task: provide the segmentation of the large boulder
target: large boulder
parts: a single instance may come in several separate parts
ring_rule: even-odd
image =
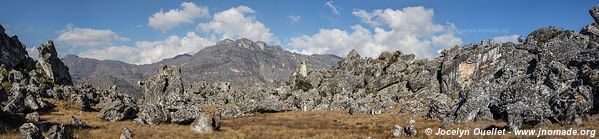
[[[196,116],[200,114],[202,110],[191,102],[190,97],[185,94],[185,91],[181,77],[181,71],[179,67],[173,66],[173,67],[162,65],[158,71],[158,75],[140,82],[140,86],[144,89],[144,96],[143,96],[141,113],[137,120],[143,123],[155,124],[162,123],[189,123],[193,121]]]
[[[122,120],[135,118],[137,113],[138,113],[139,109],[135,101],[130,97],[128,95],[117,93],[115,89],[110,91],[111,92],[109,96],[103,100],[101,104],[105,106],[100,110],[98,117],[102,119],[108,120],[113,122]]]
[[[124,128],[120,137],[120,139],[133,139],[134,135],[134,133],[128,128]]]
[[[589,10],[589,12],[590,14],[596,23],[599,23],[599,6],[595,6],[593,7]]]
[[[21,136],[22,139],[45,139],[45,138],[42,134],[40,130],[32,123],[26,123],[19,127],[19,129]]]
[[[220,127],[219,121],[213,117],[211,117],[205,114],[200,114],[191,125],[190,125],[193,131],[200,133],[209,133],[219,129]]]
[[[35,64],[34,60],[28,56],[28,54],[26,50],[26,46],[20,42],[17,36],[13,36],[11,37],[5,33],[5,29],[0,25],[0,53],[3,55],[0,55],[0,66],[1,66],[7,69],[24,69],[28,70],[33,69],[33,68]]]
[[[48,138],[51,139],[72,139],[73,137],[73,133],[70,128],[61,124],[59,125],[53,125],[48,132]]]
[[[37,48],[39,54],[38,57],[38,64],[44,72],[45,75],[52,81],[56,84],[63,85],[72,85],[73,83],[71,79],[71,77],[69,73],[69,69],[60,59],[53,43],[53,41],[49,41],[45,44],[42,44],[41,46]]]

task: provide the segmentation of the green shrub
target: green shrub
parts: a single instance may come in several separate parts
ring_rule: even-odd
[[[313,88],[312,84],[309,82],[298,78],[297,77],[295,81],[296,83],[296,87],[299,87],[297,88],[304,90],[302,91],[307,91]]]
[[[5,92],[8,92],[12,86],[12,83],[8,82],[2,82],[2,90],[3,88]]]
[[[1,75],[5,78],[7,78],[9,73],[4,67],[0,67],[0,75]]]
[[[420,60],[416,60],[412,63],[416,64],[420,66],[425,65],[426,61],[425,59],[418,59]]]

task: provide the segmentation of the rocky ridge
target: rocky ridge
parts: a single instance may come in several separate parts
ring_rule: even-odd
[[[241,86],[257,84],[274,84],[281,83],[288,79],[291,73],[302,60],[306,60],[312,63],[316,69],[324,69],[333,67],[340,58],[333,55],[304,55],[288,51],[276,45],[270,45],[260,41],[252,41],[244,38],[236,40],[223,40],[217,43],[213,46],[207,47],[192,55],[184,54],[176,56],[172,58],[164,59],[156,63],[140,65],[130,64],[118,61],[108,60],[99,60],[87,58],[83,58],[73,55],[66,55],[63,60],[68,67],[77,67],[69,69],[73,77],[75,84],[95,84],[102,88],[107,88],[114,85],[118,85],[120,93],[126,93],[135,98],[141,98],[143,95],[143,89],[136,86],[137,82],[153,76],[157,74],[156,70],[162,65],[174,65],[179,66],[183,75],[182,79],[186,85],[196,82],[206,82],[210,83],[227,82],[234,86]]]

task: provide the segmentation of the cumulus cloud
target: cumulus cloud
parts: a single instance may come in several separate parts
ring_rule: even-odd
[[[301,17],[299,16],[291,15],[287,17],[291,23],[295,24],[296,23],[300,21],[301,19]]]
[[[113,46],[103,49],[91,49],[87,51],[83,52],[78,55],[85,57],[100,59],[121,60],[129,63],[142,64],[148,64],[157,62],[165,58],[169,58],[178,55],[186,53],[187,54],[194,54],[198,51],[205,47],[213,45],[216,42],[214,38],[204,38],[199,36],[193,32],[189,32],[183,37],[175,36],[171,36],[164,40],[156,41],[139,41],[135,43],[135,47],[121,46]]]
[[[207,7],[197,7],[194,3],[190,2],[184,2],[180,5],[180,9],[172,9],[165,12],[162,8],[160,11],[155,13],[148,19],[149,21],[148,25],[153,28],[159,29],[163,32],[169,30],[174,27],[183,23],[191,23],[193,19],[204,17],[208,17],[209,15]]]
[[[492,39],[496,42],[503,43],[507,42],[520,43],[519,41],[519,37],[521,40],[521,36],[516,34],[512,34],[514,35],[500,36],[494,38]]]
[[[289,45],[297,51],[305,54],[328,53],[344,56],[351,50],[355,49],[364,56],[375,57],[384,51],[391,51],[400,50],[406,53],[414,54],[420,58],[427,58],[436,56],[439,49],[445,48],[461,44],[461,39],[454,35],[456,28],[451,24],[443,25],[433,23],[433,19],[434,13],[432,9],[427,9],[423,7],[408,7],[401,9],[379,9],[369,12],[362,10],[354,10],[352,14],[362,19],[364,23],[371,25],[373,29],[367,29],[360,25],[355,25],[351,26],[352,32],[338,29],[322,29],[316,34],[309,36],[306,35],[299,37],[292,38]]]
[[[139,49],[133,47],[123,46],[112,46],[102,49],[91,49],[80,53],[79,56],[83,57],[92,58],[103,60],[117,60],[126,62],[131,63],[137,63],[139,62],[141,57],[139,57]]]
[[[340,10],[341,8],[333,4],[334,1],[329,1],[325,3],[325,6],[329,8],[330,10],[331,8],[331,13],[337,15],[341,14],[340,13]]]
[[[273,37],[273,35],[265,25],[256,20],[254,16],[247,15],[255,13],[255,11],[250,8],[246,6],[237,6],[224,11],[219,12],[214,14],[212,21],[205,23],[201,23],[198,25],[198,29],[204,32],[220,34],[224,40],[226,38],[230,39],[247,38],[256,41],[262,41],[269,42]]]
[[[121,37],[114,32],[108,29],[104,30],[100,29],[82,28],[76,27],[72,24],[68,24],[66,28],[59,32],[63,32],[56,38],[57,41],[76,46],[85,46],[89,47],[105,45],[109,45],[115,41],[127,41],[130,39],[123,37]]]
[[[39,53],[36,48],[37,47],[32,47],[30,48],[26,48],[26,50],[30,58],[31,57],[33,59],[37,60],[38,58]]]

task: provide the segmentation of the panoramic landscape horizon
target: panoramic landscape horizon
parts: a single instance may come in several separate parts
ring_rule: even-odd
[[[424,0],[346,1],[155,1],[77,1],[73,0],[41,1],[6,1],[0,13],[0,138],[44,139],[97,138],[426,138],[594,138],[599,122],[599,3],[591,1],[518,1],[514,0],[494,1],[428,1]]]

